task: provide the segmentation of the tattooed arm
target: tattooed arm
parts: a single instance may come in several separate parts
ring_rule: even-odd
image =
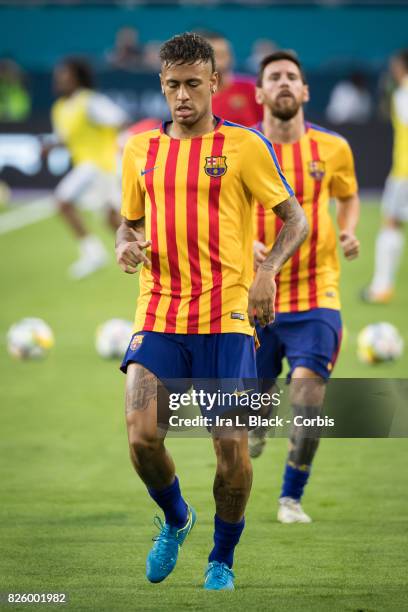
[[[127,273],[132,274],[136,272],[139,263],[142,263],[148,267],[152,264],[143,251],[147,247],[151,244],[150,240],[145,241],[145,222],[144,218],[134,221],[122,217],[122,221],[117,231],[115,249],[117,262],[123,271]]]
[[[262,327],[274,321],[274,304],[276,287],[274,278],[284,264],[294,253],[308,235],[308,224],[304,212],[294,196],[273,208],[274,212],[284,223],[282,228],[272,248],[259,265],[254,281],[249,290],[248,315],[251,325],[255,325],[255,315]]]

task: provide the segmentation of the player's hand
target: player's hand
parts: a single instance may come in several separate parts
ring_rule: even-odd
[[[116,256],[117,262],[123,271],[129,274],[134,274],[137,270],[140,263],[145,264],[149,269],[151,266],[151,262],[142,250],[151,245],[151,240],[143,241],[138,240],[133,242],[121,242],[116,249]]]
[[[256,272],[260,264],[264,261],[265,261],[268,251],[266,247],[262,242],[258,241],[254,241],[253,243],[254,265],[254,269]]]
[[[360,246],[360,242],[353,233],[345,231],[341,231],[339,236],[340,244],[344,255],[347,260],[351,260],[356,258],[359,254]]]
[[[262,328],[275,320],[275,303],[276,285],[274,275],[271,271],[259,268],[252,284],[249,290],[248,307],[248,316],[251,326],[255,327],[255,316]]]

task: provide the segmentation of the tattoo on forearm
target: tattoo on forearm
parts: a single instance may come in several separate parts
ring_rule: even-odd
[[[122,222],[119,227],[116,234],[116,246],[123,242],[133,242],[137,240],[145,241],[145,217],[138,220],[129,220],[122,217]]]
[[[144,411],[157,404],[157,378],[151,373],[145,370],[139,370],[132,383],[131,388],[127,388],[126,395],[126,414],[129,414],[134,411]]]
[[[286,261],[292,256],[308,235],[308,224],[306,218],[302,209],[297,202],[290,199],[273,208],[276,215],[285,222],[271,250],[264,261],[260,266],[264,269],[275,269],[279,271]]]

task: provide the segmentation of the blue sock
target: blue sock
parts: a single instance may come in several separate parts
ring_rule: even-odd
[[[227,564],[229,568],[232,568],[233,562],[234,550],[239,541],[240,537],[245,525],[245,517],[238,523],[229,523],[222,520],[215,514],[214,521],[214,547],[211,552],[208,559],[209,562],[214,561],[223,562]]]
[[[174,482],[169,486],[164,489],[159,490],[148,488],[148,492],[152,498],[159,506],[163,510],[165,517],[165,521],[172,526],[179,528],[183,527],[187,521],[187,505],[181,494],[178,477],[176,475]]]
[[[288,464],[286,464],[281,495],[280,497],[290,497],[296,500],[300,500],[303,494],[304,488],[308,480],[310,473],[310,469],[306,471],[295,468]]]

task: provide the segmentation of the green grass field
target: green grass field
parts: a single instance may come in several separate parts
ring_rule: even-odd
[[[0,237],[0,258],[2,295],[0,316],[1,418],[0,592],[68,592],[71,610],[209,610],[221,606],[226,610],[257,609],[283,611],[392,611],[408,609],[407,578],[408,544],[406,439],[362,440],[323,439],[304,504],[316,522],[310,525],[281,526],[274,520],[286,445],[284,439],[270,440],[263,456],[254,463],[254,486],[247,513],[247,527],[236,555],[236,591],[232,593],[204,593],[201,587],[212,535],[212,480],[215,463],[209,439],[169,439],[184,493],[198,511],[198,523],[182,553],[176,570],[164,584],[150,585],[144,577],[144,559],[155,531],[151,521],[156,510],[129,465],[123,416],[123,379],[115,363],[102,361],[94,351],[95,326],[112,316],[132,319],[137,289],[136,278],[122,274],[114,264],[79,284],[67,280],[67,268],[76,256],[75,245],[57,218],[51,218]],[[355,353],[356,334],[363,325],[384,319],[396,324],[407,341],[408,286],[402,282],[408,272],[408,258],[402,268],[396,301],[388,307],[371,307],[360,304],[357,291],[370,277],[373,243],[379,217],[377,206],[364,206],[360,228],[362,249],[361,260],[343,266],[343,304],[348,336],[335,373],[341,377],[407,377],[408,353],[396,363],[371,368],[358,363]],[[56,346],[45,362],[15,362],[6,354],[5,333],[10,324],[24,316],[39,316],[51,324],[56,336]],[[96,229],[112,244],[112,238],[92,219]],[[13,609],[49,609],[32,605]]]

